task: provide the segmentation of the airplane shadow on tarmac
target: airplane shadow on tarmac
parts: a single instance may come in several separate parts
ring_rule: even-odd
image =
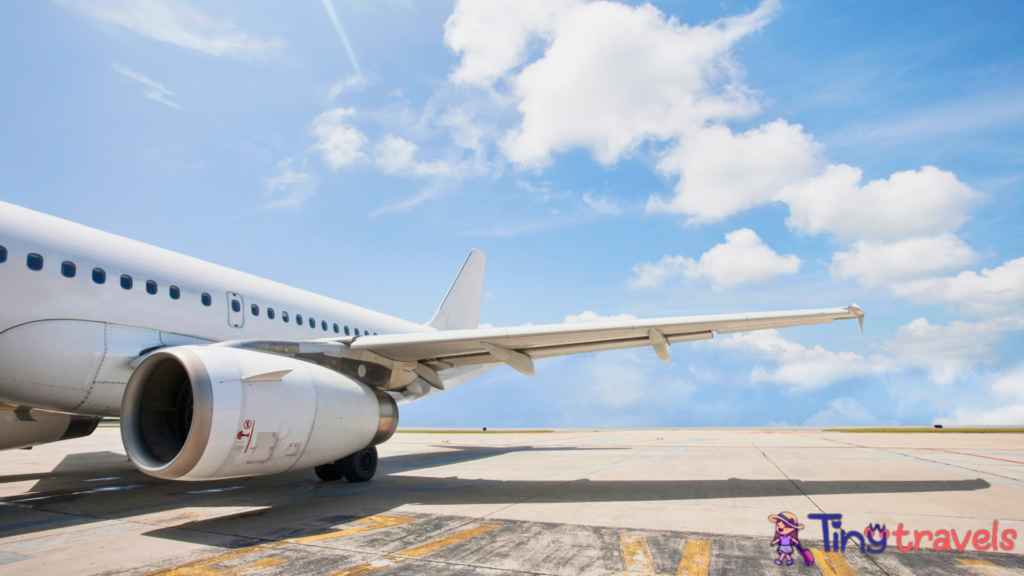
[[[148,536],[209,544],[210,534],[239,535],[236,543],[219,541],[218,546],[247,546],[254,540],[277,540],[321,533],[348,519],[393,510],[407,504],[446,506],[514,504],[526,501],[557,502],[694,501],[716,499],[799,497],[804,496],[978,491],[991,487],[985,479],[943,480],[804,480],[731,478],[719,480],[609,480],[573,479],[581,473],[625,464],[566,472],[514,466],[514,461],[501,464],[521,477],[509,480],[431,476],[428,471],[436,467],[469,468],[489,465],[488,458],[515,458],[517,454],[558,451],[606,450],[610,448],[516,446],[512,447],[458,447],[440,452],[381,457],[377,476],[368,483],[319,482],[310,469],[270,476],[203,482],[169,482],[142,475],[120,453],[104,452],[69,455],[49,474],[0,476],[0,484],[37,479],[30,493],[0,499],[5,509],[19,508],[67,515],[69,520],[19,522],[17,517],[0,518],[0,537],[29,533],[72,524],[117,519],[175,517],[177,511],[203,509],[208,517],[162,527],[158,519]]]

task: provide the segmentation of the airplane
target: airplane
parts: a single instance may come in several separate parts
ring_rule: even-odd
[[[119,417],[122,440],[129,458],[142,473],[166,480],[197,481],[263,475],[312,468],[321,480],[369,481],[377,470],[377,446],[395,434],[401,405],[435,396],[503,364],[529,376],[535,375],[535,361],[556,356],[650,346],[660,360],[669,361],[671,344],[713,339],[714,335],[857,319],[863,333],[864,312],[857,305],[823,309],[492,328],[478,326],[486,257],[474,248],[432,318],[425,325],[411,322],[0,201],[0,449],[23,448],[90,435],[103,417]]]

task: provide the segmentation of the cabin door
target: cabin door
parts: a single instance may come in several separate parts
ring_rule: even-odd
[[[227,292],[228,314],[228,321],[229,325],[236,328],[240,328],[244,326],[245,316],[245,309],[244,300],[240,294],[232,292]]]

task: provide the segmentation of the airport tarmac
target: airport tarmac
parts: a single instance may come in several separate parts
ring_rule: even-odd
[[[805,429],[684,429],[562,430],[552,433],[399,433],[381,447],[378,475],[369,483],[319,482],[310,469],[276,476],[197,483],[171,483],[142,475],[126,460],[117,428],[100,428],[90,437],[0,454],[0,574],[124,574],[201,575],[471,574],[636,574],[824,574],[828,576],[891,574],[1024,575],[1024,540],[1016,540],[1014,551],[933,551],[924,540],[919,551],[899,552],[892,536],[884,553],[824,552],[821,522],[806,518],[811,513],[842,513],[843,529],[862,531],[870,523],[921,531],[956,530],[962,539],[968,530],[1024,531],[1024,436],[1017,434],[848,434]],[[770,514],[793,511],[805,526],[798,538],[814,551],[816,565],[776,566]]]

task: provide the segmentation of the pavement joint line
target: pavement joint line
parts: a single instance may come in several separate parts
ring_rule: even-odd
[[[824,513],[824,510],[815,502],[813,498],[803,491],[797,482],[793,479],[759,447],[754,444],[750,441],[751,446],[760,452],[762,456],[778,470],[809,502],[820,512]]]

